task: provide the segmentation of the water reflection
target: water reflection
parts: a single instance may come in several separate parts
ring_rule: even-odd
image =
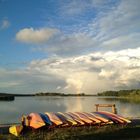
[[[14,102],[0,102],[0,123],[10,123],[20,121],[19,118],[20,118],[22,114],[27,114],[31,112],[47,112],[45,111],[52,112],[56,112],[60,111],[64,112],[75,111],[84,111],[88,112],[95,111],[95,107],[94,104],[116,104],[117,110],[118,108],[118,113],[124,116],[126,116],[135,117],[140,116],[140,110],[139,112],[140,104],[130,103],[132,102],[127,102],[112,98],[105,98],[99,97],[101,98],[95,97],[16,97]]]
[[[102,97],[98,99],[101,99],[109,101],[116,101],[117,100],[123,103],[127,103],[136,104],[140,104],[140,99],[138,98],[126,98],[112,97]]]

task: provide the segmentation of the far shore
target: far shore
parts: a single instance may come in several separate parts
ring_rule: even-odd
[[[12,101],[16,98],[14,97],[28,97],[32,96],[30,97],[37,96],[59,96],[63,97],[74,96],[78,97],[79,96],[96,96],[98,95],[88,94],[81,93],[77,94],[70,94],[58,93],[46,92],[48,93],[39,92],[41,93],[29,94],[19,94],[5,93],[0,93],[0,101]]]

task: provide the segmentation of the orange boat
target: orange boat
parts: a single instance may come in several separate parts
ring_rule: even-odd
[[[29,122],[29,126],[33,128],[37,129],[41,127],[47,125],[45,123],[38,113],[30,113],[27,118],[28,118]]]

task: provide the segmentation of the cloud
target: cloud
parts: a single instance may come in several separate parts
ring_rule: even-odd
[[[31,61],[29,65],[25,69],[15,70],[10,70],[0,69],[0,77],[1,81],[0,85],[6,85],[6,81],[8,86],[0,86],[2,91],[9,90],[9,91],[22,93],[29,92],[51,91],[58,92],[73,93],[77,93],[84,92],[90,94],[95,94],[98,92],[106,90],[113,90],[126,89],[139,88],[140,84],[140,47],[133,49],[125,49],[120,51],[98,52],[91,53],[87,55],[76,56],[64,58],[60,57],[56,57],[43,59]]]
[[[18,32],[16,34],[16,40],[24,43],[38,44],[45,43],[60,31],[56,30],[58,29],[48,28],[43,28],[37,29],[29,28],[25,28],[23,29],[22,29]]]
[[[122,49],[122,47],[125,48],[135,48],[139,46],[140,46],[140,40],[139,42],[140,34],[140,33],[131,33],[131,34],[123,36],[121,36],[108,40],[103,42],[102,45],[105,47],[107,47],[111,49],[113,48],[116,49],[114,48],[118,49]]]
[[[50,54],[62,56],[71,56],[75,55],[79,54],[78,55],[82,53],[83,52],[87,51],[88,52],[90,48],[96,46],[97,44],[97,42],[89,36],[85,35],[87,34],[76,33],[78,34],[65,35],[61,34],[61,36],[59,36],[53,40],[48,43],[47,46],[49,47],[40,48],[44,51],[48,52]]]
[[[82,1],[71,1],[70,4],[71,5],[67,4],[61,7],[62,8],[67,7],[64,13],[67,12],[73,17],[76,17],[72,14],[82,14],[86,13],[86,15],[82,16],[78,16],[83,19],[80,23],[80,26],[76,25],[74,29],[75,31],[65,34],[62,33],[58,36],[54,38],[48,43],[44,46],[40,46],[36,49],[44,52],[45,51],[50,54],[48,55],[66,56],[74,56],[84,54],[88,54],[89,52],[93,52],[99,50],[107,51],[108,50],[120,50],[128,48],[136,48],[140,46],[140,42],[139,37],[140,39],[139,27],[140,23],[140,19],[139,4],[140,6],[139,0],[131,1],[132,0],[124,1],[119,1],[114,4],[109,1],[105,2],[101,0],[102,1],[98,1],[94,0],[95,1],[90,1],[90,4],[86,3],[83,7],[83,3],[79,4]],[[89,15],[89,14],[85,12],[89,10],[89,9],[97,11],[97,14],[93,14],[94,16]],[[87,26],[86,24],[82,25],[86,18],[85,16],[91,16],[89,20]],[[101,12],[97,10],[101,8],[103,8]],[[79,5],[78,9],[77,5]],[[77,7],[77,10],[73,10],[76,9]],[[73,5],[75,6],[70,6]]]
[[[62,2],[60,9],[61,14],[63,15],[67,15],[71,16],[80,14],[84,12],[89,6],[89,3],[88,3],[84,1],[78,0],[76,1],[72,0],[64,4]],[[77,6],[78,4],[78,8]]]
[[[97,52],[86,55],[76,56],[78,57],[62,58],[55,58],[51,59],[51,58],[32,62],[30,66],[28,66],[32,69],[37,69],[42,73],[47,73],[51,74],[56,76],[54,77],[61,77],[62,81],[64,80],[64,86],[62,83],[61,88],[59,88],[59,91],[77,93],[79,92],[94,93],[105,90],[114,89],[125,89],[138,88],[139,84],[140,66],[140,48],[135,48],[137,49],[127,49],[119,51],[101,52]],[[60,87],[59,82],[57,86],[57,87]]]
[[[122,0],[121,2],[116,5],[109,11],[104,13],[105,14],[100,14],[95,22],[93,20],[93,24],[91,24],[93,30],[93,28],[96,28],[98,31],[97,39],[98,38],[101,40],[106,40],[120,36],[130,35],[132,33],[139,32],[138,29],[138,28],[140,24],[140,13],[137,11],[139,11],[140,1],[138,0],[133,1],[129,0],[126,1]]]
[[[96,12],[97,10],[102,9],[102,10],[106,8],[107,6],[109,10],[109,6],[106,5],[110,5],[112,2],[109,0],[103,1],[105,0],[89,0],[88,2],[81,0],[72,0],[70,1],[69,1],[65,3],[64,2],[60,4],[60,11],[61,15],[68,16],[68,15],[71,16],[83,15],[88,11],[94,10],[91,12]]]
[[[0,24],[0,29],[2,30],[7,29],[10,25],[10,23],[8,19],[3,19]]]
[[[60,18],[65,19],[60,22],[62,24],[55,27],[61,26],[62,32],[55,28],[39,28],[41,29],[27,28],[21,29],[16,35],[16,40],[25,43],[37,44],[36,48],[33,48],[37,51],[47,52],[48,58],[38,60],[34,60],[24,69],[8,71],[10,70],[3,70],[7,72],[1,72],[0,78],[4,86],[7,81],[9,82],[8,86],[4,90],[12,90],[17,92],[28,91],[32,92],[43,91],[54,91],[70,93],[79,93],[77,92],[94,93],[99,92],[104,90],[123,89],[139,88],[140,84],[140,40],[139,42],[140,35],[139,31],[140,19],[140,14],[139,10],[140,0],[131,1],[133,0],[121,0],[114,4],[110,3],[108,6],[107,4],[110,0],[106,4],[103,0],[99,1],[95,0],[90,2],[90,4],[81,5],[86,2],[78,0],[79,1],[71,1],[67,4],[61,6],[64,16]],[[62,15],[62,12],[56,15]],[[62,9],[66,7],[66,11]],[[58,12],[58,8],[54,10]],[[18,86],[14,84],[18,82]],[[103,8],[101,11],[98,9]],[[12,89],[12,85],[15,85]],[[71,21],[72,17],[74,20]],[[79,22],[79,17],[81,21]],[[78,22],[75,22],[76,19]],[[83,3],[77,4],[81,2]]]
[[[139,0],[131,1],[132,0],[125,1],[121,1],[113,2],[109,0],[108,1],[98,0],[100,1],[94,0],[90,0],[89,3],[80,0],[76,1],[70,1],[67,3],[60,3],[60,9],[55,9],[61,17],[61,23],[57,19],[58,25],[54,24],[52,25],[58,27],[60,26],[62,30],[61,32],[56,28],[39,28],[41,29],[26,28],[19,31],[16,35],[16,39],[21,42],[27,43],[38,44],[33,48],[35,51],[39,51],[46,52],[50,56],[54,55],[67,57],[72,56],[76,56],[90,53],[99,50],[105,51],[114,50],[120,50],[128,48],[136,48],[140,46],[140,32],[139,34],[140,16],[139,7],[140,3]],[[80,20],[78,19],[82,20],[78,24],[75,20]],[[58,12],[62,10],[64,15]],[[71,18],[75,19],[74,22]],[[70,16],[66,15],[70,13]],[[75,18],[76,16],[79,18]],[[93,15],[90,14],[93,13]]]

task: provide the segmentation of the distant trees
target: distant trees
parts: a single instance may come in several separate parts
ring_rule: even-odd
[[[127,90],[113,91],[106,91],[99,93],[98,92],[98,96],[136,96],[136,95],[140,96],[140,89],[133,89],[131,90]]]
[[[52,92],[47,92],[45,93],[42,92],[34,94],[37,96],[85,96],[85,93],[71,94],[58,93]]]

